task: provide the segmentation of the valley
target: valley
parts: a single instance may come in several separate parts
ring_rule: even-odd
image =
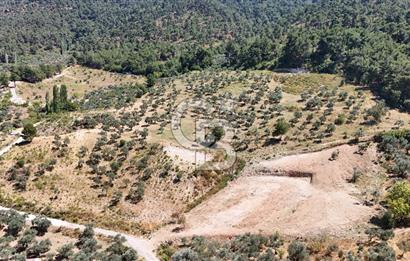
[[[103,0],[46,0],[30,1],[0,1],[0,261],[43,260],[48,261],[406,261],[410,258],[410,0],[361,1],[357,0]]]

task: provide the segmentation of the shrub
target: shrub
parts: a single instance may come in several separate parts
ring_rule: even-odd
[[[369,261],[396,261],[395,252],[386,242],[382,242],[371,248],[369,250],[369,255],[368,257]]]
[[[350,181],[352,183],[356,183],[360,178],[363,174],[363,173],[356,168],[354,168],[352,177]]]
[[[31,221],[33,228],[37,231],[39,235],[44,235],[47,231],[51,224],[51,223],[47,218],[40,216],[38,216]]]
[[[114,238],[114,242],[107,248],[105,252],[109,255],[107,260],[118,260],[129,261],[133,261],[138,259],[137,252],[134,250],[122,244],[126,241],[125,238],[117,234]]]
[[[89,224],[88,224],[83,231],[80,236],[79,239],[76,244],[79,248],[81,248],[86,244],[89,239],[93,239],[94,237],[94,233],[93,226]]]
[[[121,200],[123,195],[121,191],[116,191],[112,197],[112,198],[109,204],[109,207],[113,207],[117,205],[118,205],[118,204]]]
[[[222,139],[222,138],[225,134],[224,128],[220,126],[218,126],[212,129],[212,134],[215,138],[216,142]]]
[[[405,179],[409,176],[410,168],[410,161],[407,157],[403,155],[403,156],[396,157],[394,163],[393,167],[391,169],[392,173],[395,174],[401,178]]]
[[[387,212],[384,212],[382,216],[381,216],[379,220],[379,224],[378,225],[382,227],[384,229],[392,229],[395,225],[395,221],[391,212],[389,211],[385,211]]]
[[[366,234],[368,234],[371,242],[374,237],[377,237],[384,241],[386,241],[394,237],[394,233],[392,229],[385,229],[375,228],[371,228],[367,230],[366,229]]]
[[[19,214],[18,212],[12,210],[10,211],[4,211],[0,213],[0,215],[1,223],[5,223],[7,225],[7,229],[6,230],[7,234],[13,236],[17,236],[20,231],[21,231],[23,227],[25,222],[25,218],[24,216]]]
[[[178,251],[173,255],[172,256],[172,261],[195,261],[199,260],[199,257],[197,253],[190,249],[186,248]]]
[[[339,150],[336,150],[332,152],[330,159],[332,161],[336,160],[339,156],[340,152]]]
[[[378,103],[366,111],[365,119],[368,120],[369,120],[370,123],[376,123],[376,124],[381,122],[382,118],[386,113],[386,108],[384,103],[382,102],[380,102]]]
[[[211,136],[206,139],[209,140],[209,146],[211,146],[220,141],[225,134],[225,132],[224,128],[220,126],[215,126],[217,127],[212,128],[211,132]]]
[[[56,260],[70,260],[71,257],[74,253],[73,248],[74,250],[74,246],[71,242],[70,244],[66,244],[60,247],[57,251]]]
[[[25,124],[23,129],[22,134],[24,138],[27,142],[31,142],[36,135],[37,133],[37,131],[33,124],[29,123],[27,124]]]
[[[294,261],[303,261],[308,259],[309,257],[309,252],[308,252],[306,247],[305,244],[299,241],[295,240],[296,241],[292,241],[290,245],[288,246],[288,250],[289,260]]]
[[[30,244],[34,241],[37,234],[37,231],[33,229],[26,229],[23,234],[19,240],[17,242],[16,248],[18,252],[21,252],[26,250]]]
[[[145,186],[143,182],[140,182],[130,189],[129,193],[126,198],[128,200],[132,203],[135,204],[139,203],[143,198],[145,190]]]
[[[47,253],[50,249],[51,245],[51,243],[49,239],[45,239],[47,240],[42,240],[39,242],[36,241],[32,246],[27,249],[27,256],[30,258],[36,258],[43,254]]]
[[[320,109],[321,105],[322,107],[322,102],[319,97],[315,97],[317,96],[314,97],[310,99],[306,102],[306,109],[309,110],[316,110]]]
[[[335,124],[331,123],[328,125],[327,126],[325,131],[328,135],[329,134],[333,133],[336,129]]]
[[[279,118],[281,119],[278,119],[275,125],[274,136],[283,135],[287,133],[290,127],[289,123],[283,118]]]
[[[20,159],[16,162],[16,166],[19,168],[23,168],[25,164],[25,163],[24,159]]]
[[[396,222],[402,223],[406,223],[410,218],[410,185],[406,182],[397,182],[389,191],[387,198],[388,207],[392,214]]]
[[[339,114],[337,118],[335,120],[335,124],[338,125],[343,125],[346,121],[346,116],[343,114]]]

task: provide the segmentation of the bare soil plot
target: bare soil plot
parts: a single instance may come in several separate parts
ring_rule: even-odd
[[[246,232],[257,233],[272,233],[276,231],[287,235],[298,236],[307,236],[328,233],[336,235],[349,234],[349,230],[366,223],[375,210],[362,204],[354,195],[360,191],[347,182],[353,172],[353,168],[357,168],[363,171],[378,171],[378,167],[371,162],[377,158],[375,148],[370,149],[363,156],[355,153],[357,147],[345,145],[337,148],[340,152],[339,158],[334,161],[328,161],[334,149],[315,153],[284,157],[280,159],[262,162],[245,170],[244,175],[201,205],[186,214],[186,229],[180,233],[172,235],[172,237],[180,237],[196,235],[212,236],[241,234]],[[293,172],[313,173],[313,178],[295,178],[287,176],[286,172]],[[162,238],[160,230],[157,238]]]

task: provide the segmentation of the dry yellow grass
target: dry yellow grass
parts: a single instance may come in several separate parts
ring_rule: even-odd
[[[17,84],[19,92],[24,99],[31,102],[36,101],[43,102],[47,91],[51,96],[53,86],[66,84],[70,96],[81,97],[87,92],[109,86],[130,83],[144,83],[145,79],[144,77],[113,73],[101,70],[87,68],[80,66],[72,66],[74,67],[69,67],[63,70],[62,73],[54,77],[35,84],[19,82]]]

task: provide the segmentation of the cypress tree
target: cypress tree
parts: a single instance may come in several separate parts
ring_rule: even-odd
[[[59,112],[60,107],[60,103],[59,98],[60,100],[59,90],[58,86],[55,85],[53,88],[53,96],[52,107],[52,111],[56,113]]]
[[[47,92],[46,95],[45,99],[46,101],[45,109],[47,114],[51,113],[49,99],[49,92]]]
[[[59,94],[60,100],[60,107],[63,109],[67,109],[68,99],[67,87],[66,85],[62,85],[60,89],[60,96]]]

